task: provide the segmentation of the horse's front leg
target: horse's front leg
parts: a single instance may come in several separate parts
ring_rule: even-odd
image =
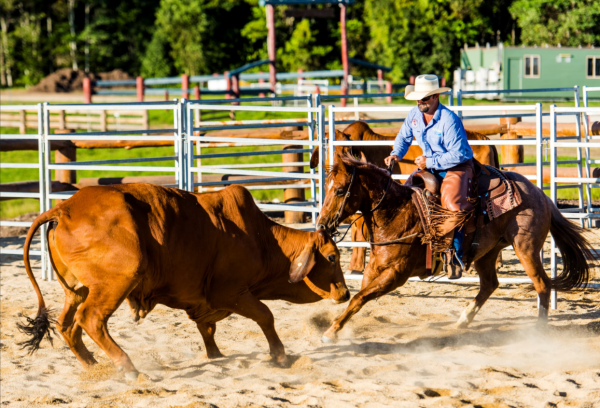
[[[369,301],[380,297],[392,291],[406,282],[410,274],[398,275],[394,268],[387,268],[367,284],[363,280],[363,286],[360,292],[353,297],[345,311],[337,318],[331,326],[324,334],[322,338],[322,342],[329,343],[334,342],[337,338],[337,334],[344,326],[351,317],[355,314]],[[373,270],[372,272],[369,264],[367,271],[373,273],[377,273]]]

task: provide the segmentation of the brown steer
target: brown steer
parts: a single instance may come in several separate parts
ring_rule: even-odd
[[[33,337],[25,344],[33,352],[50,329],[50,319],[41,293],[30,268],[29,249],[34,232],[44,223],[54,221],[48,235],[51,261],[66,295],[64,307],[57,326],[72,351],[85,367],[97,362],[82,341],[82,328],[96,342],[128,379],[137,378],[137,371],[128,356],[108,334],[107,320],[126,298],[136,319],[144,317],[158,304],[185,311],[196,324],[203,338],[209,359],[222,356],[214,340],[216,323],[233,313],[252,319],[261,327],[269,343],[270,353],[279,364],[286,362],[284,347],[275,330],[272,312],[259,300],[280,299],[296,303],[309,303],[329,298],[338,303],[348,301],[349,295],[340,265],[339,251],[327,233],[299,231],[279,225],[266,217],[255,204],[252,195],[243,187],[232,186],[215,193],[194,194],[181,190],[140,183],[123,185],[87,187],[56,207],[40,215],[33,223],[26,238],[24,256],[26,270],[38,296],[39,306],[37,317],[21,328]]]

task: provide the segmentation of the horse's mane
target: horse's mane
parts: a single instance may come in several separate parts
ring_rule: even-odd
[[[329,176],[334,177],[339,172],[340,166],[346,165],[352,167],[353,167],[365,175],[376,178],[380,180],[387,180],[390,176],[387,170],[371,163],[358,160],[352,155],[350,150],[345,149],[341,152],[335,154],[338,160],[334,160],[334,164],[331,168]],[[408,187],[403,185],[395,180],[394,179],[390,185],[390,190],[396,190],[398,194],[412,194],[413,190]]]

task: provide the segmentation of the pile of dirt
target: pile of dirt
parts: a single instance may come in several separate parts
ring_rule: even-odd
[[[81,70],[76,71],[70,68],[62,68],[44,78],[36,85],[28,90],[31,92],[39,92],[62,93],[67,92],[82,91],[83,87],[83,79],[87,77],[93,80],[124,80],[133,79],[129,74],[119,69],[114,70],[110,72],[96,74],[92,73],[87,74]]]

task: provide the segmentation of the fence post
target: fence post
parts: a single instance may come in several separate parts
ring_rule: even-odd
[[[137,102],[143,102],[144,100],[145,87],[144,82],[144,78],[140,76],[139,75],[136,79],[136,88]]]
[[[523,163],[524,159],[524,149],[522,145],[502,145],[501,148],[502,163],[506,164]],[[506,117],[504,118],[500,118],[500,125],[506,124],[509,131],[505,134],[501,135],[501,139],[505,140],[510,139],[518,139],[523,138],[516,133],[518,132],[510,131],[511,125],[515,125],[516,123],[521,122],[522,118],[520,117]],[[515,169],[511,167],[506,170],[511,171]]]
[[[390,95],[393,91],[392,85],[391,81],[387,81],[386,84],[386,93],[390,93]],[[390,96],[386,97],[386,103],[392,103],[392,98],[393,97]]]
[[[201,94],[200,87],[201,86],[197,85],[195,86],[194,87],[194,99],[196,100],[200,100],[201,98]]]
[[[235,75],[231,77],[231,86],[234,98],[240,98],[239,75]],[[239,105],[239,103],[234,103],[235,105]]]
[[[189,78],[188,74],[182,74],[182,80],[181,84],[182,94],[182,99],[189,99]]]
[[[225,99],[229,99],[231,98],[230,91],[231,93],[232,83],[231,78],[228,71],[225,71],[224,74],[224,78],[226,82],[226,90]]]
[[[19,111],[20,117],[20,125],[19,130],[20,134],[25,134],[26,132],[27,127],[26,120],[26,112],[25,110],[21,110]]]
[[[101,112],[100,110],[100,131],[105,132],[107,131],[107,112],[106,110],[102,110]]]
[[[76,146],[69,146],[55,151],[55,163],[70,163],[76,161]],[[60,170],[56,169],[55,172],[55,176],[58,181],[62,183],[75,184],[77,180],[76,177],[76,170]],[[75,133],[74,129],[56,129],[54,134],[66,134]],[[64,200],[56,199],[56,205]],[[51,183],[51,180],[48,180],[48,183]]]
[[[258,81],[259,84],[263,84],[264,83],[264,79],[263,78],[259,78]],[[262,93],[259,93],[259,97],[262,98],[266,97],[264,92],[260,92]],[[259,71],[259,75],[263,73],[262,71]],[[263,86],[261,85],[260,85],[259,88]]]
[[[555,179],[557,176],[557,153],[555,145],[556,141],[556,118],[555,109],[556,105],[550,105],[550,149],[551,153],[550,174],[550,185],[551,199],[556,206],[557,204],[557,192]],[[556,244],[554,239],[551,235],[550,259],[551,257],[551,278],[555,279],[557,275],[557,263]],[[557,294],[554,288],[551,292],[551,309],[555,310],[557,306]]]
[[[84,103],[89,104],[93,103],[92,102],[92,88],[91,79],[89,78],[84,78],[83,81],[83,87]]]
[[[348,93],[348,84],[346,80],[342,79],[341,88],[341,95],[347,95]],[[345,98],[341,98],[341,107],[346,107],[347,101],[347,99]]]
[[[60,110],[58,113],[59,117],[59,129],[63,130],[67,129],[66,122],[66,114],[64,110]]]
[[[284,189],[284,203],[286,204],[304,202],[305,200],[305,191],[302,187],[301,189]],[[296,211],[285,211],[284,213],[285,223],[303,223],[305,220],[304,213]],[[286,163],[303,162],[303,153],[284,153],[282,156],[282,161]],[[287,172],[304,173],[304,167],[302,166],[287,166],[282,168],[283,172]],[[302,146],[292,145],[285,145],[282,150],[302,149]],[[302,126],[293,127],[285,128],[285,130],[302,130]]]

